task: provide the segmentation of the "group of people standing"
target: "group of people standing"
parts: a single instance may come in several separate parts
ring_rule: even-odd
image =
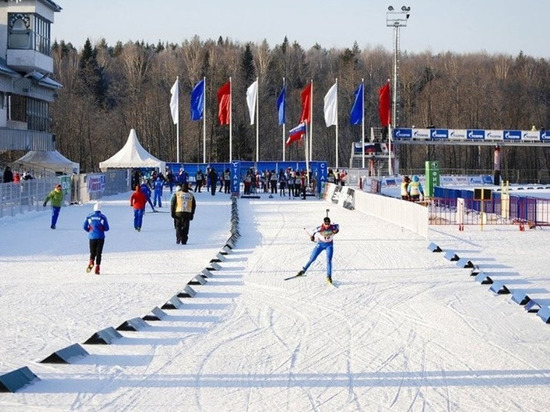
[[[200,168],[195,175],[195,185],[194,192],[198,192],[200,193],[203,186],[206,186],[206,191],[211,193],[212,195],[216,195],[216,189],[219,181],[219,192],[223,192],[230,195],[230,187],[231,177],[230,171],[228,168],[224,171],[219,173],[215,168],[211,167],[206,169],[206,175]]]
[[[11,183],[9,182],[18,183],[21,181],[24,181],[33,179],[33,177],[30,173],[26,171],[21,174],[18,172],[13,172],[10,166],[6,166],[3,173],[2,180],[3,183]]]
[[[287,192],[289,197],[300,197],[305,198],[307,190],[307,172],[304,170],[300,171],[294,170],[290,167],[284,169],[280,169],[278,175],[275,170],[255,171],[252,167],[247,171],[243,179],[244,187],[244,195],[261,192],[266,193],[275,194],[279,193],[280,197],[286,196]]]

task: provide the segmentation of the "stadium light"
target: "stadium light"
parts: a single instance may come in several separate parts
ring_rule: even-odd
[[[391,154],[391,131],[397,126],[398,120],[398,93],[399,85],[398,81],[399,65],[399,43],[400,27],[407,27],[407,22],[410,16],[411,6],[402,6],[400,10],[395,10],[393,6],[390,5],[386,14],[386,25],[393,28],[394,36],[394,48],[393,71],[392,98],[392,105],[391,128],[390,133],[388,134],[390,145],[390,156]],[[393,174],[391,163],[389,160],[389,175]]]

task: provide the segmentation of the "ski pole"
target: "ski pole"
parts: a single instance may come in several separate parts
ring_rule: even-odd
[[[326,211],[326,217],[329,217],[329,212],[331,210],[327,208]]]
[[[308,230],[304,227],[303,229],[310,238],[311,236],[311,235]]]

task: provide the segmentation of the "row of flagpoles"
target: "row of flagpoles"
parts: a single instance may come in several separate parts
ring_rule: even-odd
[[[298,126],[291,129],[286,137],[286,82],[283,77],[283,84],[277,100],[278,124],[282,126],[283,140],[283,161],[286,160],[285,148],[294,142],[302,141],[305,136],[305,157],[307,162],[312,158],[313,114],[312,110],[313,94],[313,80],[308,84],[301,93],[302,108]],[[231,77],[229,81],[220,87],[217,94],[219,125],[229,125],[229,161],[233,161],[232,152],[232,88]],[[206,77],[196,84],[191,93],[190,102],[191,121],[203,120],[203,162],[206,163],[206,129],[205,118],[206,88]],[[339,167],[338,160],[338,81],[336,78],[335,83],[328,91],[324,97],[324,119],[327,127],[335,126],[335,138],[336,150],[335,169]],[[250,118],[250,124],[256,126],[256,146],[255,161],[259,162],[259,101],[258,96],[259,88],[258,77],[246,90],[246,100]],[[363,153],[365,144],[364,87],[363,79],[354,94],[354,101],[350,113],[350,124],[355,125],[361,125]],[[389,81],[379,89],[379,116],[382,127],[390,126],[391,113],[390,86]],[[173,121],[177,129],[177,162],[180,163],[179,124],[179,76],[171,89],[170,109]],[[363,168],[365,167],[363,154]]]

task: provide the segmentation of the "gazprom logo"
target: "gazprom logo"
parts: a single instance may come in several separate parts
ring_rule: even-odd
[[[550,140],[550,131],[545,131],[547,130],[540,132],[540,140],[542,141],[546,141]]]
[[[470,140],[484,140],[485,138],[485,130],[467,130],[467,139]]]
[[[394,138],[403,139],[412,138],[412,129],[397,128],[396,130],[395,128],[393,134]]]
[[[448,139],[449,135],[449,133],[447,129],[432,129],[430,132],[430,138],[433,139]]]
[[[519,130],[505,130],[504,133],[504,140],[521,140],[521,131]]]

